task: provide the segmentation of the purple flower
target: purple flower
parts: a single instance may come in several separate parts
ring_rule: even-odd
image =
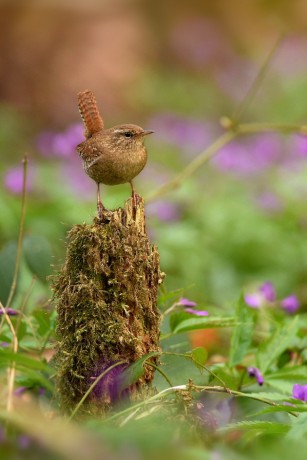
[[[197,303],[186,298],[180,298],[177,304],[180,305],[184,306],[185,307],[196,307],[197,305]]]
[[[281,306],[286,312],[291,314],[296,312],[299,308],[300,307],[300,303],[297,297],[293,294],[281,300]]]
[[[80,200],[80,196],[84,200],[92,198],[95,191],[95,185],[93,181],[84,173],[81,160],[76,154],[75,156],[70,158],[69,161],[65,161],[61,166],[59,173],[62,177],[61,181],[65,183],[68,187],[71,192],[77,195]]]
[[[7,308],[6,310],[5,308],[5,313],[6,311],[7,315],[11,316],[15,316],[19,314],[19,311],[11,308]],[[1,308],[0,313],[0,315],[3,315],[3,311]]]
[[[262,386],[264,382],[264,379],[259,369],[255,367],[249,367],[248,366],[247,371],[250,377],[255,377],[259,385]]]
[[[23,167],[24,166],[20,165],[9,169],[6,172],[4,178],[4,185],[6,189],[12,193],[17,194],[21,194],[23,189]],[[26,186],[27,191],[31,191],[34,177],[34,172],[33,168],[28,168],[28,174]]]
[[[267,281],[262,284],[259,289],[263,296],[265,300],[266,300],[269,302],[274,302],[276,299],[276,293],[274,285],[271,282]]]
[[[270,303],[275,301],[276,299],[276,292],[274,287],[272,283],[268,281],[262,284],[256,292],[249,294],[245,294],[244,297],[245,303],[252,308],[259,308],[265,304],[269,302]]]
[[[19,387],[14,390],[14,394],[17,396],[20,396],[28,390],[29,389],[25,386],[21,386]]]
[[[151,118],[150,125],[155,132],[157,132],[157,137],[166,142],[177,146],[184,152],[190,155],[194,153],[197,154],[213,141],[215,134],[214,126],[209,121],[188,119],[173,113],[163,113]]]
[[[257,205],[264,210],[269,211],[279,211],[282,207],[282,203],[280,199],[274,193],[270,192],[264,192],[257,196],[255,200]]]
[[[193,308],[189,308],[187,306],[184,310],[185,312],[198,316],[207,316],[210,314],[207,311],[203,310],[194,310]]]
[[[307,385],[294,384],[292,392],[292,396],[296,399],[298,399],[305,402],[307,401]]]
[[[231,172],[244,177],[258,174],[276,164],[280,158],[280,150],[281,152],[280,140],[278,136],[274,134],[266,134],[268,133],[234,141],[224,146],[214,158],[213,161],[217,168],[223,171]]]
[[[21,449],[27,449],[30,445],[31,441],[29,437],[26,435],[20,435],[18,438],[18,444]]]
[[[149,215],[154,215],[158,217],[161,221],[170,222],[178,221],[180,218],[180,213],[179,208],[176,204],[166,200],[158,200],[160,201],[153,202],[146,206]]]
[[[37,148],[42,155],[48,157],[57,157],[68,158],[76,154],[75,150],[77,145],[84,140],[83,127],[81,123],[77,123],[70,126],[63,132],[56,132],[46,131],[37,136],[36,143]]]
[[[175,55],[190,66],[202,69],[206,66],[211,65],[216,65],[216,60],[227,60],[231,51],[230,45],[220,32],[218,25],[216,22],[194,16],[186,18],[182,21],[177,22],[171,31],[170,36],[170,45]]]
[[[9,345],[9,343],[4,341],[0,343],[0,346],[4,348],[7,348]]]

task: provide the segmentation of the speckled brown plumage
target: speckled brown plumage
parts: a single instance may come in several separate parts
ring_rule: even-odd
[[[100,199],[99,184],[114,185],[130,182],[132,190],[132,196],[134,196],[134,191],[132,183],[132,179],[140,173],[146,164],[147,160],[147,154],[144,142],[144,136],[153,133],[133,124],[124,124],[105,129],[103,121],[99,113],[94,95],[91,91],[87,90],[78,94],[78,101],[80,113],[86,128],[85,134],[86,140],[77,146],[77,150],[83,161],[84,170],[98,185],[97,203],[99,215],[101,215],[102,204]]]

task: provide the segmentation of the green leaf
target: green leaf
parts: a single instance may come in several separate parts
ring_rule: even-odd
[[[268,380],[272,380],[276,379],[278,380],[283,379],[292,380],[296,382],[298,380],[303,380],[303,381],[307,380],[307,366],[301,365],[303,366],[294,366],[280,369],[271,373],[266,376],[266,381]]]
[[[236,321],[234,317],[206,317],[202,318],[200,317],[194,318],[196,317],[190,318],[191,315],[184,313],[182,313],[171,315],[170,324],[171,329],[174,334],[193,330],[211,328],[230,327],[236,325]]]
[[[4,246],[0,253],[0,299],[3,305],[5,306],[8,299],[13,279],[16,261],[17,251],[17,245],[15,242],[11,242]]]
[[[136,382],[144,373],[144,365],[149,358],[160,355],[160,352],[151,352],[138,360],[124,370],[121,375],[120,380],[119,387],[119,391],[121,392],[128,387]]]
[[[42,310],[37,310],[33,311],[32,316],[34,317],[38,327],[37,328],[37,333],[42,337],[43,337],[50,332],[51,326],[51,319],[50,312]]]
[[[51,368],[47,364],[35,359],[29,357],[21,353],[14,353],[13,351],[6,349],[2,349],[0,352],[0,367],[5,367],[15,361],[17,367],[22,369],[27,368],[38,370],[47,371],[45,372],[51,373]]]
[[[193,349],[191,353],[191,356],[193,361],[198,368],[202,371],[203,371],[203,366],[204,366],[206,362],[208,357],[208,353],[206,349],[202,347],[198,347],[194,349]]]
[[[232,367],[242,362],[242,360],[248,351],[252,341],[256,313],[253,309],[248,307],[244,301],[243,293],[237,303],[235,312],[236,318],[239,323],[234,329],[232,334],[231,341],[229,357],[229,365]]]
[[[303,413],[305,414],[299,414],[299,416],[293,421],[292,426],[290,430],[287,435],[287,438],[293,440],[299,440],[300,438],[304,438],[307,434],[307,413]]]
[[[279,423],[266,421],[243,421],[236,423],[230,424],[220,430],[221,431],[239,430],[246,431],[251,431],[251,430],[255,431],[259,434],[283,434],[288,432],[290,428],[290,425],[286,424]]]
[[[52,251],[51,246],[48,240],[41,236],[29,236],[25,238],[23,245],[24,257],[27,264],[29,268],[35,276],[37,276],[41,281],[46,282],[46,278],[51,272]]]
[[[298,320],[297,316],[284,327],[279,326],[273,335],[266,341],[260,345],[259,350],[257,354],[257,360],[258,366],[263,373],[269,368],[272,363],[277,360],[280,355],[288,348],[292,346],[296,338],[297,333],[300,327]]]

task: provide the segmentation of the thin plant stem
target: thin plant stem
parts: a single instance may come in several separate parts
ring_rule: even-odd
[[[159,367],[152,363],[148,362],[146,362],[146,365],[148,365],[158,371],[164,378],[170,386],[171,387],[173,387],[173,385],[171,381],[165,372]]]
[[[19,270],[21,257],[22,245],[24,226],[25,215],[26,203],[26,191],[27,179],[28,163],[28,159],[26,154],[23,159],[23,178],[22,197],[21,212],[19,228],[17,248],[17,252],[14,272],[13,279],[8,299],[6,304],[6,308],[10,307],[16,288]]]
[[[13,401],[14,383],[16,371],[16,365],[15,360],[12,364],[12,365],[8,371],[8,388],[7,407],[6,405],[7,409],[8,412],[12,410],[13,408]],[[13,340],[12,339],[13,348],[13,352],[17,354],[18,346],[18,339],[14,327],[8,314],[6,310],[0,300],[0,308],[9,327],[11,331]]]
[[[162,186],[151,193],[146,198],[146,202],[154,201],[159,198],[181,186],[184,182],[188,178],[198,171],[199,168],[205,164],[224,146],[241,135],[254,134],[265,132],[278,132],[284,134],[299,133],[297,134],[307,135],[307,125],[294,124],[266,123],[244,123],[237,125],[229,118],[225,117],[223,120],[223,125],[227,128],[227,132],[220,136],[193,160],[176,176],[167,183]]]
[[[68,419],[68,421],[72,420],[86,399],[95,387],[103,377],[109,373],[112,369],[117,367],[122,364],[127,364],[126,360],[122,360],[114,364],[109,367],[104,371],[95,379],[93,383],[86,392],[76,406]]]
[[[242,397],[258,401],[271,406],[279,406],[276,403],[265,398],[255,396],[251,394],[245,393],[220,386],[202,386],[189,384],[187,385],[181,385],[169,388],[163,390],[157,394],[143,401],[121,411],[105,419],[104,422],[107,423],[130,412],[147,405],[167,396],[173,392],[182,391],[196,391],[200,392],[204,391],[206,392],[225,393],[232,396],[238,397]],[[291,411],[287,412],[297,418],[297,414]]]
[[[251,85],[245,96],[241,102],[235,110],[231,118],[235,124],[238,123],[244,113],[256,95],[266,75],[269,68],[271,62],[275,54],[279,48],[282,41],[284,37],[284,34],[281,34],[276,41],[272,49],[263,63],[259,71]]]
[[[223,146],[227,144],[236,137],[236,133],[230,131],[223,134],[218,138],[211,144],[182,170],[179,174],[168,183],[163,185],[145,198],[145,202],[153,201],[171,191],[179,187],[184,181],[198,170],[201,166],[209,161]]]
[[[175,356],[182,357],[189,359],[193,361],[193,363],[202,368],[211,375],[219,381],[225,389],[227,392],[227,388],[225,382],[218,376],[206,366],[201,364],[201,363],[196,362],[191,355],[182,353],[168,352],[162,352],[161,355],[171,355]]]

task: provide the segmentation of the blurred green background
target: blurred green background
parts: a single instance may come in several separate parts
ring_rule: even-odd
[[[95,214],[95,185],[84,173],[74,146],[83,140],[76,99],[77,92],[88,88],[94,92],[107,127],[128,121],[156,131],[147,141],[149,160],[145,169],[135,181],[136,190],[145,197],[170,180],[223,132],[218,120],[223,116],[230,116],[243,99],[267,56],[281,34],[286,34],[272,59],[256,97],[243,115],[242,122],[306,123],[307,117],[306,91],[307,47],[307,2],[282,0],[184,1],[90,0],[86,1],[0,2],[0,148],[1,160],[0,223],[0,298],[5,304],[13,274],[21,201],[22,171],[21,160],[26,152],[29,158],[28,189],[24,249],[15,305],[28,293],[30,297],[28,308],[46,303],[51,294],[46,279],[64,260],[66,233],[72,225],[85,221],[90,222]],[[178,189],[147,203],[147,218],[152,240],[160,249],[162,270],[166,272],[165,290],[181,289],[184,295],[202,304],[228,305],[243,288],[250,290],[264,281],[271,281],[276,285],[279,296],[297,294],[303,310],[307,302],[306,280],[307,270],[306,244],[307,140],[302,136],[261,133],[234,140]],[[102,188],[103,202],[110,208],[121,207],[130,194],[128,185]],[[33,275],[38,279],[29,293]]]

